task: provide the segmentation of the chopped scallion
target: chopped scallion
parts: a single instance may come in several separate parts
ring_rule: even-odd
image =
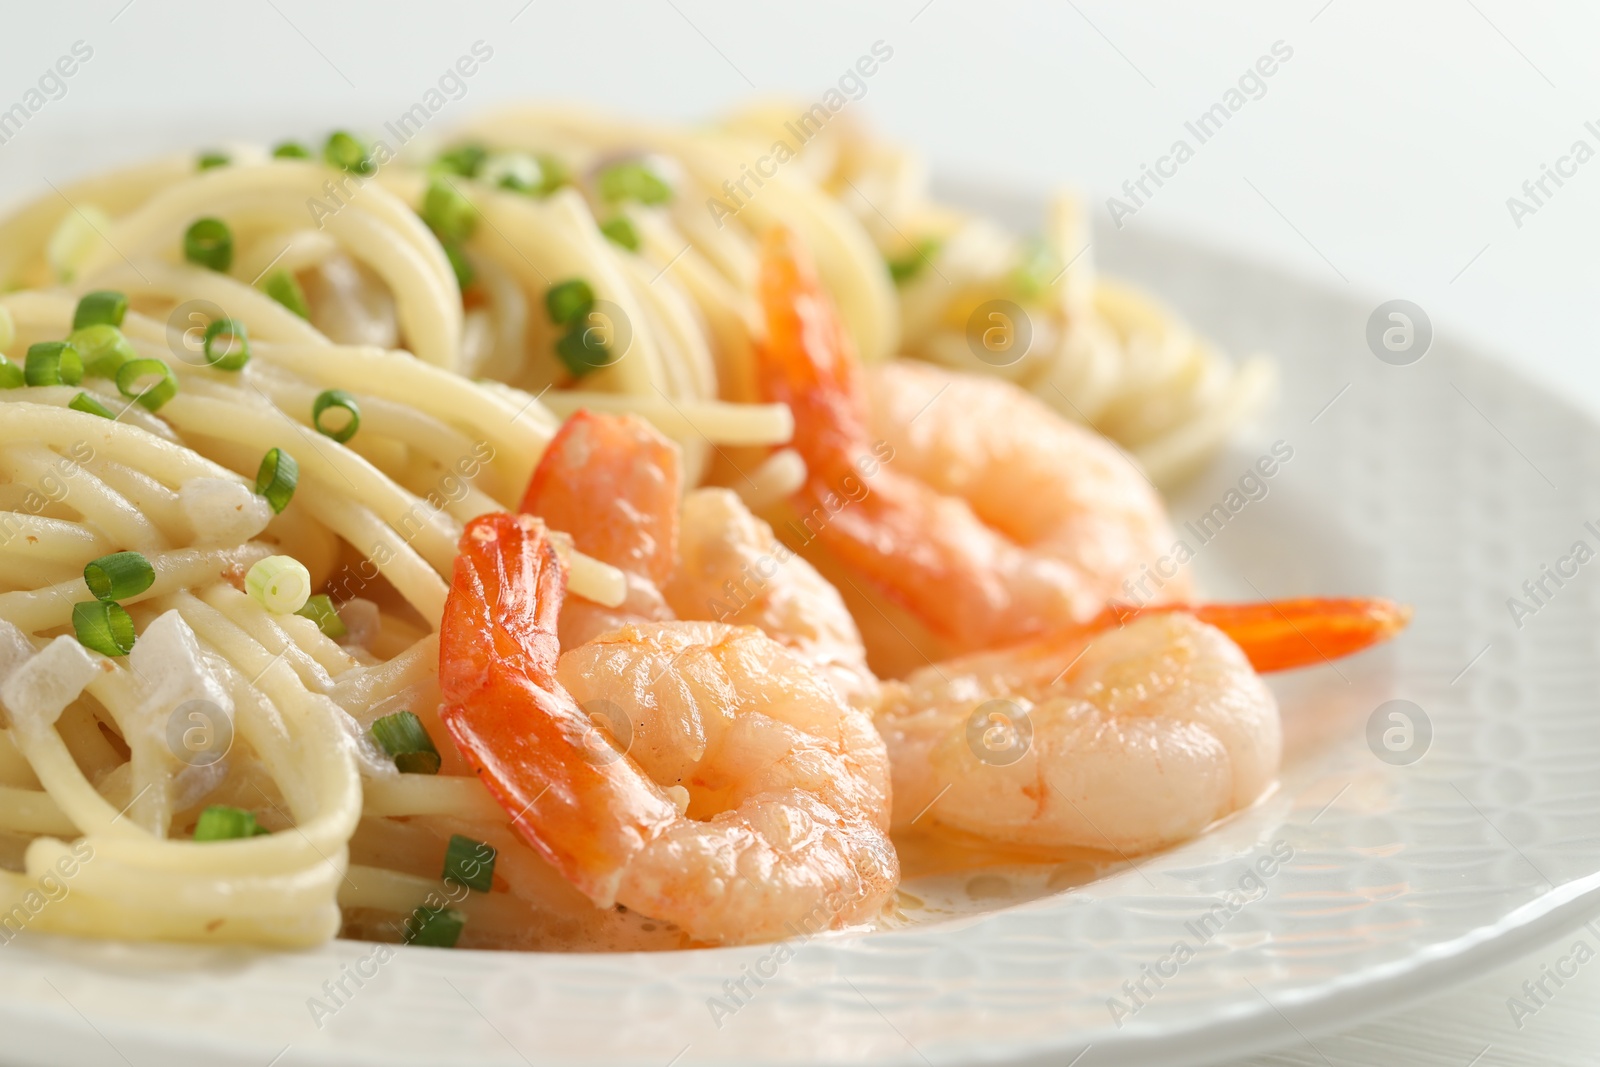
[[[376,169],[364,144],[350,133],[343,131],[337,131],[330,135],[324,147],[323,158],[328,164],[361,176],[368,176],[374,173]]]
[[[285,269],[278,269],[269,274],[262,286],[264,292],[274,300],[301,318],[308,320],[310,316],[309,309],[303,290],[293,273]]]
[[[95,397],[86,392],[80,392],[67,404],[70,409],[109,419],[115,420],[117,416]]]
[[[27,382],[24,369],[11,362],[4,355],[0,353],[0,388],[8,389],[21,387]]]
[[[247,573],[245,583],[247,593],[269,611],[276,614],[294,614],[304,607],[309,598],[311,590],[311,576],[306,567],[293,557],[282,555],[268,556],[254,564]]]
[[[85,375],[113,380],[118,371],[126,362],[138,358],[135,350],[117,326],[106,323],[86,326],[76,329],[69,335],[68,343],[78,351],[84,365]]]
[[[640,240],[637,232],[631,221],[627,217],[618,215],[600,224],[601,233],[614,243],[636,253],[640,247]]]
[[[497,854],[496,850],[487,844],[459,834],[453,834],[449,841],[444,861],[442,878],[446,881],[455,880],[477,892],[486,893],[491,889],[495,862]]]
[[[153,412],[157,411],[178,392],[178,383],[170,367],[159,359],[142,358],[127,361],[117,370],[115,379],[119,392]]]
[[[574,377],[581,377],[608,364],[610,360],[609,348],[601,337],[599,330],[588,326],[580,320],[556,343],[556,352],[562,363]]]
[[[379,718],[370,726],[373,736],[383,749],[394,758],[398,770],[404,773],[437,774],[441,764],[440,756],[419,718],[411,711],[400,711]]]
[[[525,153],[510,152],[496,154],[488,158],[481,171],[481,179],[503,189],[530,195],[538,192],[542,187],[543,179],[539,164],[535,158]]]
[[[312,159],[312,153],[306,146],[294,141],[284,141],[275,146],[272,151],[272,157],[278,159]]]
[[[938,252],[943,243],[937,239],[929,238],[917,242],[911,251],[905,256],[888,260],[887,264],[892,280],[898,285],[904,284],[915,278],[931,261]]]
[[[112,658],[129,654],[135,642],[135,630],[132,618],[121,606],[113,602],[97,600],[73,604],[72,623],[76,638],[86,648]]]
[[[83,362],[79,351],[68,342],[42,342],[30,346],[26,354],[24,372],[26,384],[30,386],[76,385],[81,382],[83,375]]]
[[[340,443],[348,442],[359,431],[361,414],[358,403],[352,395],[342,389],[329,389],[318,394],[314,401],[311,416],[314,427],[321,433]],[[332,426],[324,421],[324,415],[331,409],[341,410],[346,413],[347,418],[341,422],[336,421]]]
[[[255,487],[256,494],[265,498],[274,513],[282,513],[292,499],[298,481],[298,464],[291,455],[279,448],[273,448],[266,453],[258,469]]]
[[[123,292],[108,290],[98,290],[87,293],[79,300],[75,310],[72,326],[73,330],[96,325],[108,325],[120,328],[128,307],[128,300]]]
[[[183,252],[186,260],[190,263],[224,273],[231,267],[233,256],[233,237],[227,224],[220,219],[208,217],[199,219],[189,226],[183,237]]]
[[[223,318],[212,321],[204,331],[203,352],[207,364],[217,369],[225,371],[236,371],[242,369],[250,360],[250,350],[247,329],[242,322],[229,318]],[[223,345],[214,347],[218,338],[225,338]]]
[[[230,165],[231,160],[230,156],[220,151],[205,151],[198,156],[197,169],[201,171]]]
[[[194,841],[217,841],[242,839],[266,835],[271,832],[260,826],[252,812],[223,805],[210,805],[201,812],[193,837]]]
[[[425,222],[441,239],[459,242],[467,239],[473,233],[477,220],[477,212],[468,199],[445,177],[437,176],[430,180],[426,190],[420,214]]]
[[[138,552],[123,551],[101,557],[86,564],[83,574],[85,583],[91,594],[99,601],[114,602],[137,596],[150,588],[155,579],[155,571],[148,559]]]
[[[406,944],[449,948],[456,946],[465,924],[465,915],[455,908],[438,909],[420,905],[407,922]]]
[[[646,162],[642,160],[629,160],[617,163],[602,170],[598,175],[597,184],[601,196],[612,202],[634,200],[647,204],[664,204],[673,198],[673,189],[670,183]]]
[[[1019,263],[1013,272],[1012,281],[1020,295],[1027,299],[1036,298],[1044,294],[1064,272],[1064,266],[1056,253],[1043,239],[1035,238],[1028,243]]]
[[[314,621],[323,635],[335,640],[347,636],[347,629],[328,595],[324,594],[317,594],[308,598],[306,604],[294,614]]]
[[[571,183],[571,174],[566,165],[557,157],[550,155],[540,155],[536,157],[540,172],[540,183],[536,192],[541,196],[548,196],[557,189]]]
[[[433,169],[470,178],[476,177],[488,156],[487,148],[480,144],[466,144],[447,151],[439,155],[433,163]]]
[[[554,284],[547,291],[545,300],[547,312],[554,323],[565,326],[579,321],[593,308],[595,301],[593,290],[587,282],[579,277]]]
[[[441,242],[443,248],[458,282],[458,288],[464,292],[472,285],[475,279],[475,270],[467,259],[463,251],[456,242],[447,240]]]

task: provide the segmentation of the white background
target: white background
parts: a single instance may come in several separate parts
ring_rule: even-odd
[[[897,139],[920,146],[945,173],[988,175],[1031,186],[1070,181],[1103,213],[1105,198],[1165,151],[1184,129],[1280,39],[1294,55],[1127,225],[1181,230],[1373,299],[1406,298],[1424,306],[1439,331],[1474,338],[1563,394],[1600,413],[1600,372],[1596,363],[1600,159],[1589,161],[1518,228],[1505,202],[1581,137],[1600,150],[1584,121],[1600,119],[1600,75],[1593,60],[1600,10],[1575,3],[1514,4],[1507,0],[1323,0],[1225,5],[1072,3],[807,3],[783,9],[688,0],[350,5],[288,0],[231,4],[108,2],[13,8],[0,35],[0,110],[11,105],[77,40],[95,50],[67,87],[0,150],[0,197],[99,168],[140,144],[192,145],[234,136],[316,135],[334,125],[374,126],[415,101],[477,39],[495,52],[441,116],[441,125],[495,102],[530,97],[585,102],[645,116],[697,119],[759,94],[816,98],[879,39],[895,50],[852,109]],[[1346,1035],[1304,1041],[1285,1027],[1285,1053],[1257,1063],[1459,1064],[1588,1063],[1600,1043],[1600,964],[1593,964],[1518,1031],[1505,1001],[1571,944],[1571,937],[1464,988]]]

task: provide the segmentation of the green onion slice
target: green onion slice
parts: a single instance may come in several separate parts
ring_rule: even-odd
[[[32,386],[75,385],[81,382],[83,375],[83,362],[79,351],[68,342],[39,342],[29,347],[25,358],[24,373],[26,384]]]
[[[229,165],[231,161],[230,155],[219,151],[205,151],[198,156],[197,169],[203,171]]]
[[[454,833],[450,838],[445,857],[442,876],[445,881],[455,880],[475,891],[485,893],[490,892],[497,851],[486,843]]]
[[[580,320],[556,343],[556,353],[569,372],[576,377],[581,377],[611,363],[609,348],[600,337],[598,330],[589,328]]]
[[[329,596],[325,594],[319,594],[309,597],[305,605],[294,613],[297,615],[314,621],[323,635],[335,640],[344,637],[348,632]]]
[[[597,183],[600,194],[607,200],[615,202],[627,200],[634,200],[647,204],[661,204],[669,202],[673,196],[673,189],[670,183],[644,160],[629,160],[607,167],[599,173]]]
[[[942,244],[940,240],[931,238],[916,242],[914,248],[905,256],[888,260],[887,264],[892,280],[898,285],[905,284],[916,277],[938,252]]]
[[[482,180],[489,182],[500,188],[528,195],[536,194],[543,188],[543,176],[538,162],[533,156],[518,152],[506,152],[489,157],[481,172]]]
[[[458,282],[458,288],[463,291],[467,290],[473,283],[475,279],[475,270],[467,259],[463,251],[456,242],[447,240],[441,242],[443,248]]]
[[[115,420],[117,416],[96,398],[88,393],[80,391],[67,405],[70,409],[109,419]]]
[[[233,237],[227,223],[211,216],[194,221],[185,232],[183,240],[183,251],[185,259],[190,263],[220,272],[225,272],[231,267],[233,256]]]
[[[159,359],[142,358],[127,361],[117,370],[115,379],[119,392],[153,412],[157,411],[178,392],[178,383],[170,367]],[[157,379],[153,382],[148,382],[152,377]]]
[[[425,193],[420,214],[427,225],[443,240],[464,241],[473,233],[477,220],[477,212],[469,200],[450,182],[442,176],[436,176],[430,180]]]
[[[270,273],[262,287],[264,292],[274,300],[301,318],[309,320],[310,316],[309,309],[303,290],[295,276],[289,271],[281,268]]]
[[[307,604],[311,590],[311,577],[307,568],[292,556],[276,555],[264,558],[253,565],[246,574],[245,585],[247,593],[270,612],[277,614],[295,614]]]
[[[274,147],[271,154],[274,159],[312,159],[312,153],[306,146],[294,141],[284,141]]]
[[[424,905],[418,907],[406,924],[407,930],[405,940],[406,944],[448,948],[456,946],[465,924],[465,915],[455,908],[436,909]]]
[[[203,353],[208,365],[223,371],[236,371],[242,369],[250,360],[250,350],[247,330],[242,322],[229,318],[221,318],[210,323],[204,332]],[[214,350],[213,344],[220,337],[227,337],[220,350]]]
[[[395,757],[395,765],[400,773],[429,774],[437,774],[440,766],[440,756],[436,753],[418,752],[400,754]]]
[[[135,628],[131,617],[118,603],[96,600],[73,604],[72,621],[75,636],[83,646],[108,657],[119,657],[129,653],[135,642]]]
[[[581,320],[593,308],[595,301],[593,290],[587,282],[579,277],[555,284],[547,291],[545,300],[547,311],[552,321],[559,325],[570,325]]]
[[[442,153],[434,160],[433,169],[470,178],[476,177],[488,156],[488,149],[480,144],[465,144]]]
[[[370,728],[375,739],[395,760],[397,768],[403,773],[437,774],[441,763],[439,754],[419,718],[411,711],[401,711],[378,718]]]
[[[291,455],[279,448],[273,448],[266,453],[258,469],[255,487],[255,492],[266,499],[274,513],[281,514],[291,501],[298,481],[298,464]]]
[[[612,242],[633,252],[638,252],[641,243],[636,229],[628,218],[619,215],[609,219],[600,225],[601,232]]]
[[[151,563],[140,553],[132,551],[122,551],[104,556],[90,562],[84,567],[84,581],[90,592],[97,600],[108,602],[120,601],[144,593],[155,581],[155,572]]]
[[[540,155],[536,157],[540,170],[540,185],[537,191],[541,196],[547,196],[559,188],[571,183],[571,174],[566,165],[557,157],[550,155]]]
[[[74,331],[88,326],[101,325],[120,327],[129,306],[125,293],[109,290],[97,290],[85,294],[76,305],[72,326]]]
[[[376,168],[370,158],[366,146],[352,134],[344,131],[337,131],[330,135],[324,147],[323,158],[329,164],[357,175],[366,176],[375,173]]]
[[[69,335],[68,343],[79,352],[86,375],[110,379],[114,377],[122,365],[137,357],[137,353],[117,326],[107,323],[86,326],[76,329]]]
[[[27,382],[24,369],[11,362],[4,355],[0,353],[0,388],[8,389],[21,387]]]
[[[340,443],[348,442],[359,430],[361,414],[358,403],[352,395],[342,389],[330,389],[322,392],[315,398],[312,411],[312,423],[318,431]],[[347,413],[348,419],[341,425],[331,427],[324,423],[324,415],[331,409],[340,409]]]
[[[270,834],[267,829],[259,825],[253,813],[249,811],[223,805],[211,805],[203,810],[197,822],[193,841],[216,841],[241,839]]]
[[[1012,276],[1013,283],[1020,294],[1027,299],[1037,298],[1045,293],[1056,279],[1061,276],[1064,266],[1056,252],[1042,239],[1036,238],[1028,242],[1021,259]]]

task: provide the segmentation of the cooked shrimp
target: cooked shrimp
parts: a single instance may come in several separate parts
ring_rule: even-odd
[[[996,841],[1045,846],[1081,846],[1136,853],[1184,839],[1262,795],[1277,772],[1282,733],[1274,699],[1256,672],[1305,666],[1350,654],[1392,637],[1409,621],[1410,610],[1383,599],[1305,599],[1251,604],[1174,605],[1133,610],[1109,609],[1093,621],[1004,650],[981,652],[923,669],[886,688],[876,722],[888,745],[893,773],[896,824],[952,827]]]
[[[848,701],[863,707],[876,697],[877,680],[867,668],[862,637],[837,591],[789,548],[728,489],[695,489],[679,503],[680,464],[677,446],[636,416],[579,411],[567,420],[540,459],[521,508],[572,536],[578,549],[624,571],[630,593],[621,607],[608,610],[578,598],[569,599],[559,621],[563,648],[572,648],[626,622],[675,618],[754,626],[819,668]]]
[[[767,523],[751,513],[736,494],[726,489],[703,489],[690,493],[683,503],[679,565],[663,591],[680,619],[714,619],[733,625],[753,625],[819,669],[847,701],[859,707],[871,706],[877,699],[880,684],[867,665],[863,640],[840,594],[808,563],[781,542]]]
[[[888,688],[876,722],[890,751],[897,827],[912,823],[953,828],[997,841],[1039,846],[1078,846],[1137,853],[1185,839],[1259,797],[1275,777],[1282,745],[1276,702],[1238,647],[1221,632],[1185,613],[1151,615],[1110,631],[1083,631],[1029,655],[988,651],[921,670]]]
[[[808,464],[809,481],[790,503],[821,550],[819,567],[849,592],[874,666],[886,676],[953,654],[1004,646],[1094,616],[1148,560],[1169,551],[1175,539],[1159,496],[1126,455],[1092,432],[1068,423],[1027,393],[997,378],[956,374],[922,364],[892,363],[862,371],[825,294],[792,236],[780,228],[768,233],[761,282],[769,334],[758,355],[765,399],[789,403],[796,421],[794,447]],[[1180,598],[1188,592],[1182,575],[1165,585],[1162,595]]]
[[[541,520],[493,513],[467,524],[442,622],[440,679],[445,726],[524,838],[599,907],[619,905],[677,925],[702,942],[739,942],[774,938],[793,928],[835,928],[870,919],[884,907],[898,882],[898,862],[887,836],[889,788],[885,749],[866,714],[845,704],[809,665],[755,629],[707,623],[630,623],[559,658],[556,622],[565,590],[565,573]],[[586,709],[603,700],[620,710],[633,734],[630,750],[597,743]]]

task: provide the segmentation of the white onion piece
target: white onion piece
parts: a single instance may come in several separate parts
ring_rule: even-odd
[[[0,686],[0,699],[10,714],[13,725],[24,736],[38,736],[53,726],[65,708],[76,700],[101,669],[99,658],[91,655],[75,638],[63,635],[56,638],[47,646],[11,672]]]
[[[220,680],[191,628],[176,610],[169,610],[149,624],[134,646],[128,658],[140,684],[141,700],[136,716],[137,722],[129,727],[150,731],[156,740],[165,738],[168,720],[174,711],[191,702],[199,701],[231,719],[234,709],[232,698]]]
[[[272,516],[271,508],[265,498],[257,495],[247,486],[233,480],[218,478],[194,478],[184,483],[179,492],[180,505],[192,529],[194,545],[199,546],[219,544],[234,545],[252,539],[265,529]]]

